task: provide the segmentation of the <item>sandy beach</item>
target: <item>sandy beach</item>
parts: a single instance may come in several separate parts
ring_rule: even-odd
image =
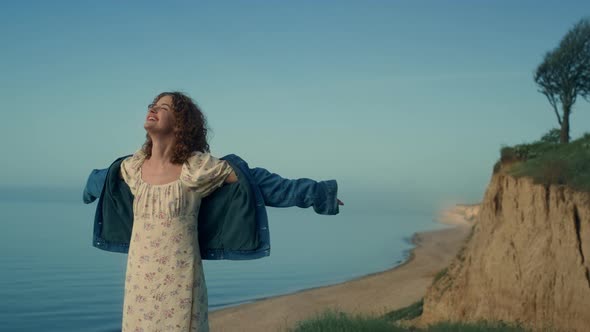
[[[466,220],[462,223],[460,218],[453,218],[452,227],[440,230],[416,233],[412,240],[416,246],[412,251],[409,259],[404,263],[391,269],[342,283],[259,300],[254,302],[216,311],[210,313],[210,326],[212,332],[233,331],[284,331],[295,326],[297,322],[311,317],[328,309],[335,309],[349,313],[357,313],[378,315],[407,306],[421,299],[438,271],[446,267],[459,250],[470,231],[472,222]]]

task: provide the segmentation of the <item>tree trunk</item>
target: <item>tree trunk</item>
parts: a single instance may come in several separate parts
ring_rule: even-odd
[[[560,138],[560,142],[565,144],[569,143],[569,130],[570,132],[569,118],[571,109],[571,105],[564,104],[563,107],[563,114],[561,126]]]

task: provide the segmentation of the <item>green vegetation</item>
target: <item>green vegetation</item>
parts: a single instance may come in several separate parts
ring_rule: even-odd
[[[333,311],[329,310],[321,314],[316,317],[299,323],[291,332],[365,332],[403,332],[408,331],[407,329],[394,326],[387,320],[382,318],[378,318],[360,315],[352,316],[342,312]]]
[[[546,185],[566,185],[576,190],[590,192],[590,132],[567,144],[555,143],[555,130],[551,130],[541,140],[528,144],[522,144],[511,147],[502,147],[500,164],[510,163],[507,173],[516,177],[526,176],[532,178],[535,183]],[[496,172],[498,167],[494,167]]]
[[[391,322],[396,322],[402,320],[409,320],[413,319],[422,315],[423,309],[423,300],[421,300],[407,307],[396,310],[388,313],[383,316],[383,318]]]
[[[435,283],[447,274],[448,270],[448,267],[447,267],[438,272],[435,276],[433,280],[433,284]]]
[[[534,77],[540,92],[546,96],[554,111],[560,126],[559,142],[564,143],[569,143],[570,116],[578,95],[590,101],[590,19],[584,18],[574,25],[562,39],[557,47],[546,54],[543,61],[536,70]]]
[[[416,318],[422,314],[423,301],[422,300],[407,307],[386,314],[381,317],[375,317],[359,315],[354,316],[341,312],[331,310],[323,313],[312,319],[301,322],[293,329],[289,332],[386,332],[482,332],[521,332],[526,331],[523,327],[507,324],[502,322],[492,323],[483,321],[476,323],[451,323],[447,322],[435,324],[425,329],[420,329],[409,326],[403,326],[397,323],[401,320],[408,320]]]

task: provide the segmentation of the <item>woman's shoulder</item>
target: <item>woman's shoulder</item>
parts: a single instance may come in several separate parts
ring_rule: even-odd
[[[197,185],[203,176],[207,176],[210,172],[215,172],[219,167],[224,166],[225,162],[214,156],[210,152],[193,151],[187,159],[183,166],[181,178],[186,183],[190,185]]]
[[[183,169],[181,180],[192,190],[197,192],[203,197],[205,197],[224,184],[226,178],[230,175],[233,170],[227,161],[221,159],[214,156],[208,152],[201,152],[197,151],[192,153],[185,163]]]
[[[189,167],[189,168],[194,167],[200,168],[202,166],[212,162],[217,162],[220,160],[214,156],[209,152],[195,151],[193,151],[186,160],[185,165]]]
[[[210,153],[206,152],[197,151],[193,151],[189,156],[183,165],[183,172],[185,176],[191,176],[201,168],[206,161],[211,156]]]
[[[138,171],[142,164],[145,159],[146,155],[144,151],[141,149],[136,150],[131,156],[129,156],[122,161],[121,166],[126,172],[130,173],[134,173]]]

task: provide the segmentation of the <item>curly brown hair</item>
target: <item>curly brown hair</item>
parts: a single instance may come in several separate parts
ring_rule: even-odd
[[[177,164],[183,164],[190,156],[193,151],[209,152],[209,145],[207,141],[207,134],[208,130],[205,116],[195,102],[188,96],[181,92],[176,91],[172,92],[163,92],[155,97],[149,107],[155,104],[161,98],[165,96],[170,96],[173,101],[172,107],[175,117],[175,123],[174,130],[176,143],[171,162]],[[150,159],[153,143],[150,136],[146,132],[146,140],[141,148],[146,153],[146,158]]]

